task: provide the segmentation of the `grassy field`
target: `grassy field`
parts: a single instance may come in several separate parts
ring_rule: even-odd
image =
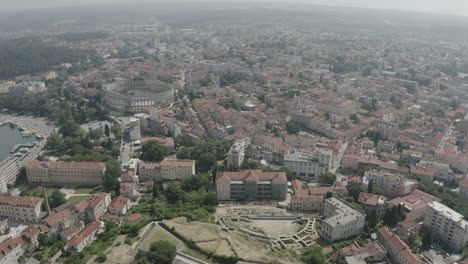
[[[96,188],[94,187],[78,187],[74,189],[74,194],[90,194],[94,193]]]
[[[153,227],[149,234],[146,237],[140,246],[148,250],[152,242],[164,240],[169,242],[175,246],[178,244],[178,241],[172,237],[172,236],[160,229],[162,227]]]
[[[29,190],[23,191],[21,193],[22,196],[31,196],[42,197],[42,190],[39,186]],[[48,197],[50,197],[52,193],[56,190],[60,190],[62,188],[60,187],[46,187],[46,189]]]
[[[74,203],[84,200],[89,200],[91,197],[91,195],[81,195],[79,196],[72,196],[66,201],[69,203]]]

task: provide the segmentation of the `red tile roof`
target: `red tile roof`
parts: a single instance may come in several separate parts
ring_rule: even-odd
[[[42,202],[43,198],[34,197],[30,196],[11,196],[1,195],[0,193],[0,204],[12,206],[26,207],[30,207],[34,208],[38,203]]]
[[[126,197],[121,195],[116,197],[112,200],[112,201],[109,207],[113,209],[123,209],[127,204],[129,200],[130,199]]]
[[[89,205],[89,207],[92,207],[93,208],[97,206],[107,197],[109,196],[110,198],[110,194],[108,193],[101,193],[100,195],[92,200],[91,201]]]
[[[26,167],[39,167],[43,168],[60,169],[72,169],[93,170],[101,170],[105,169],[105,163],[101,162],[57,162],[49,161],[51,162],[44,161],[40,161],[34,160],[36,161],[28,161]]]
[[[380,195],[376,195],[374,194],[361,192],[359,195],[358,202],[364,204],[369,205],[376,206],[380,197],[381,197]]]
[[[379,234],[383,237],[383,239],[391,243],[397,250],[401,252],[402,255],[405,259],[408,264],[422,264],[423,262],[414,254],[412,252],[407,244],[397,235],[389,231],[388,227],[382,227],[378,229]]]
[[[70,206],[63,210],[52,215],[47,217],[44,221],[44,223],[48,225],[50,227],[52,227],[58,224],[64,220],[62,219],[67,219],[71,216],[77,213],[83,213],[88,206],[89,205],[89,201],[82,201]]]
[[[91,221],[91,222],[87,224],[85,228],[84,228],[76,234],[73,238],[68,241],[68,244],[76,246],[80,244],[83,240],[89,236],[95,231],[98,229],[101,224],[99,221]]]
[[[8,238],[0,244],[0,260],[1,260],[12,251],[19,246],[23,246],[26,245],[27,241],[22,237],[16,238],[10,238],[12,237]]]
[[[126,217],[125,220],[126,220],[131,223],[134,223],[138,221],[142,218],[142,215],[139,213],[135,213],[133,214],[132,214]]]
[[[260,170],[242,170],[238,172],[218,171],[216,179],[216,182],[229,182],[232,180],[257,181],[266,180],[270,180],[276,183],[287,183],[286,173],[282,172],[263,172]]]

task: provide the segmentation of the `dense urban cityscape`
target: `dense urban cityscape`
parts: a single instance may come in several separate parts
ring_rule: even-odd
[[[468,263],[468,165],[468,17],[298,4],[189,3],[181,7],[176,3],[67,9],[46,9],[7,13],[0,19],[0,146],[0,245],[0,264],[113,263],[161,264],[332,263],[342,264],[385,263],[407,264],[432,263]]]

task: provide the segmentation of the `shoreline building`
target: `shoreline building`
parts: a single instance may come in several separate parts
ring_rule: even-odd
[[[216,193],[219,200],[245,200],[249,201],[262,200],[285,200],[287,191],[287,180],[285,172],[263,172],[260,170],[242,170],[239,172],[218,171],[216,178]]]
[[[102,180],[105,170],[105,163],[99,162],[58,162],[50,161],[52,162],[40,161],[29,161],[26,166],[27,179],[29,183],[59,184],[93,185],[102,185]]]
[[[10,184],[14,184],[18,175],[20,170],[17,157],[8,157],[0,163],[0,193],[7,193],[8,191],[7,185]]]

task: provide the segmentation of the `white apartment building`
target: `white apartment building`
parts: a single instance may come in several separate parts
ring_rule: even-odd
[[[386,171],[382,170],[371,170],[366,172],[363,178],[363,185],[367,186],[372,183],[372,186],[380,188],[384,193],[384,195],[390,198],[407,195],[417,188],[417,182],[406,178],[400,174]]]
[[[462,251],[468,240],[468,223],[461,214],[444,205],[437,201],[433,201],[427,206],[424,222],[424,226],[433,230],[434,236],[435,237],[449,247],[457,251]]]
[[[103,216],[107,210],[111,202],[111,195],[108,193],[102,193],[98,196],[97,196],[91,200],[89,205],[86,209],[87,216],[88,220],[99,220],[101,216]]]
[[[102,185],[102,180],[105,170],[105,163],[99,162],[60,162],[48,161],[50,162],[42,161],[29,161],[26,166],[27,178],[29,183],[62,184],[91,185]]]
[[[151,181],[156,181],[160,182],[167,181],[180,181],[186,178],[195,174],[195,160],[165,160],[160,162],[155,163],[141,162],[139,170],[139,178],[140,182]]]
[[[228,153],[227,154],[227,167],[235,170],[238,171],[244,159],[246,150],[248,146],[250,143],[250,139],[248,138],[244,138],[240,139],[237,139],[231,147]]]
[[[18,158],[16,157],[9,157],[1,162],[0,165],[0,193],[4,193],[8,192],[7,185],[10,184],[14,184],[19,173],[19,169]]]
[[[318,180],[321,173],[329,171],[331,169],[332,155],[332,151],[327,149],[322,149],[316,148],[311,152],[309,152],[294,150],[288,153],[284,161],[284,167],[288,169],[293,173],[301,180],[309,182],[313,180]]]
[[[348,238],[362,233],[365,221],[365,215],[352,207],[352,206],[340,199],[333,197],[325,200],[323,214],[321,235],[326,241],[332,242]]]
[[[4,219],[8,219],[16,221],[25,222],[38,222],[40,218],[41,206],[44,198],[33,197],[27,196],[10,196],[0,195],[0,217]]]

